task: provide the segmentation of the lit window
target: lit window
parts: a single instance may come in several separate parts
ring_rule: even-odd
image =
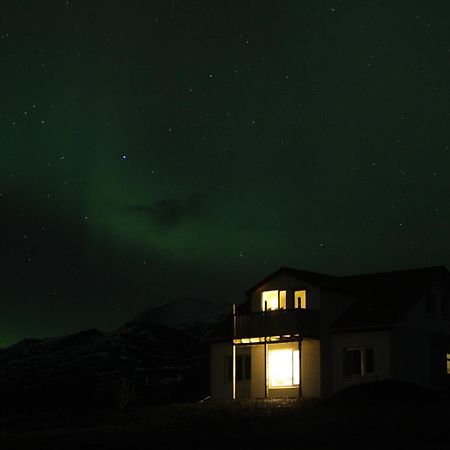
[[[268,369],[269,387],[290,387],[299,385],[300,374],[299,359],[299,351],[290,349],[279,349],[277,350],[269,350],[268,359]]]
[[[280,291],[279,292],[279,308],[282,309],[286,309],[286,291],[284,290]]]
[[[374,349],[371,347],[358,347],[354,348],[348,348],[344,349],[343,360],[343,366],[344,376],[362,376],[372,374],[375,372],[375,366]]]
[[[262,292],[262,310],[269,310],[286,309],[286,290],[281,291],[275,290],[270,291],[266,291]]]
[[[302,309],[306,309],[307,308],[306,297],[306,290],[301,290],[299,291],[295,291],[294,296],[294,308],[298,309],[298,308]]]
[[[236,381],[246,381],[251,379],[251,355],[236,355]],[[225,380],[228,382],[232,382],[233,372],[233,363],[232,356],[229,355],[225,357]]]
[[[447,371],[447,375],[450,375],[450,353],[447,353],[446,356],[446,361]]]

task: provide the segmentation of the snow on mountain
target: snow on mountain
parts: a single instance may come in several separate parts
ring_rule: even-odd
[[[150,324],[157,324],[184,331],[191,335],[198,337],[203,337],[207,334],[211,327],[226,317],[229,313],[231,309],[230,305],[222,303],[216,304],[209,301],[195,298],[187,298],[178,300],[156,307],[150,308],[142,312],[129,322],[119,329],[128,328],[144,328]]]
[[[122,404],[124,388],[128,392],[132,391],[132,398],[148,402],[178,401],[183,398],[193,398],[206,395],[208,388],[208,345],[204,339],[211,328],[229,312],[229,305],[216,305],[207,301],[189,298],[147,309],[125,324],[112,332],[104,332],[94,329],[81,331],[70,335],[36,339],[26,339],[0,352],[0,403],[5,407],[26,409],[54,405],[61,407],[79,402],[88,404],[94,400],[101,403],[111,401]]]

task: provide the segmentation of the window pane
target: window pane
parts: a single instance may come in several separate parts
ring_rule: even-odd
[[[446,355],[447,365],[447,374],[449,374],[450,376],[450,354],[447,353]]]
[[[293,382],[292,377],[293,371],[292,362],[293,364],[292,355],[292,350],[288,349],[282,349],[278,350],[270,350],[269,353],[268,369],[269,375],[269,387],[277,387],[292,386]]]
[[[361,375],[361,349],[344,349],[344,376],[357,375]]]
[[[374,356],[374,349],[372,348],[366,348],[364,352],[365,358],[365,359],[364,363],[365,367],[364,373],[369,374],[373,374],[375,371],[375,366],[374,368],[375,363]]]
[[[286,309],[286,291],[284,290],[279,292],[279,305],[280,309]]]
[[[297,308],[306,309],[307,305],[306,300],[306,290],[302,290],[300,291],[295,291],[294,296],[294,308]]]
[[[262,310],[274,310],[278,309],[278,290],[274,290],[272,291],[266,291],[262,293]]]

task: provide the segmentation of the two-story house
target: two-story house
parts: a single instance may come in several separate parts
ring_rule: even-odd
[[[246,292],[246,301],[239,305],[234,305],[232,313],[210,336],[210,385],[212,399],[230,399],[288,397],[325,397],[352,385],[370,381],[389,379],[415,383],[430,389],[448,388],[450,377],[450,274],[444,266],[434,267],[339,277],[284,267],[269,275]]]

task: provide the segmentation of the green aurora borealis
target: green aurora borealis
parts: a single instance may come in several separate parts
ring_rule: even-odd
[[[282,265],[338,275],[443,264],[449,267],[450,123],[450,3],[441,1],[150,1],[88,0],[60,1],[17,0],[0,3],[1,104],[0,109],[0,210],[2,238],[1,264],[0,347],[23,338],[62,334],[90,327],[105,329],[118,326],[143,309],[183,297],[197,297],[219,302],[242,301],[244,290]]]

